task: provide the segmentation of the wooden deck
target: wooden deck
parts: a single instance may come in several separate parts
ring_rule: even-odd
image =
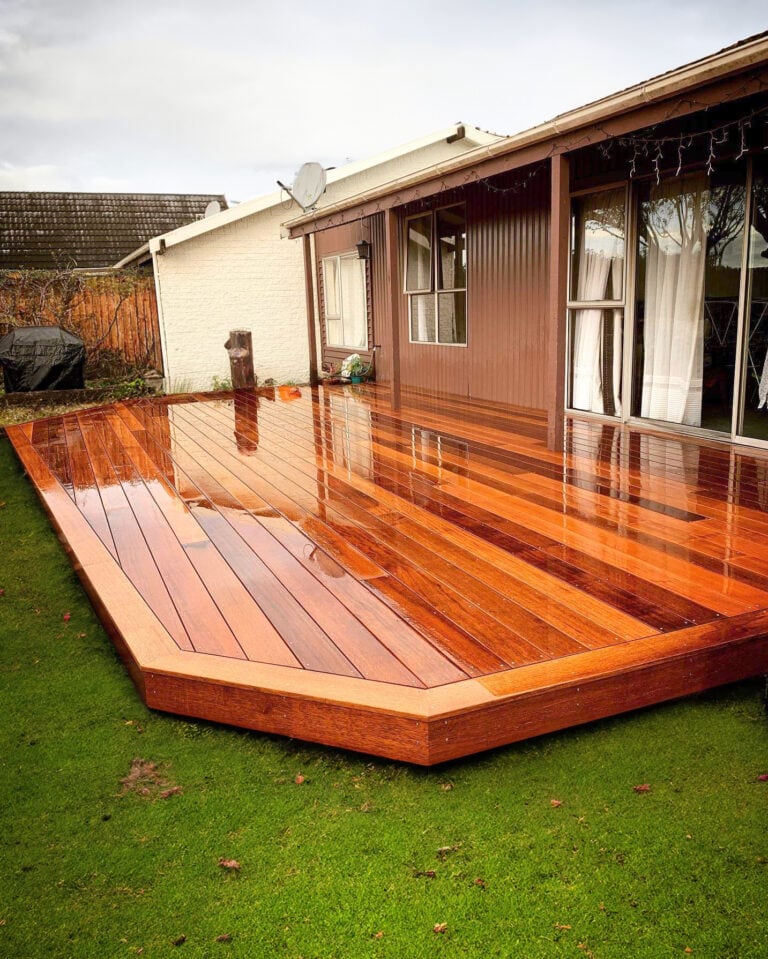
[[[146,703],[154,708],[428,765],[676,697],[768,670],[768,455],[687,441],[581,420],[569,425],[567,454],[548,452],[542,415],[486,403],[405,394],[401,411],[393,413],[386,389],[367,387],[268,390],[133,401],[10,427],[8,433]]]

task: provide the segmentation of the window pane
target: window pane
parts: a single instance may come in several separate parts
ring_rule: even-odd
[[[435,342],[435,296],[430,294],[416,295],[410,297],[410,306],[411,340],[418,342]]]
[[[365,261],[355,257],[345,257],[340,260],[341,309],[343,324],[343,334],[344,340],[342,345],[359,349],[367,349],[367,304],[365,274]]]
[[[332,257],[323,260],[323,279],[324,301],[326,319],[332,317],[338,318],[340,314],[338,288],[338,258]]]
[[[436,288],[445,290],[466,288],[467,255],[466,250],[466,220],[464,207],[454,207],[436,211],[436,233],[438,248],[438,274]]]
[[[449,344],[466,344],[466,292],[461,292],[438,294],[438,338],[440,343]]]
[[[335,346],[343,346],[343,338],[342,323],[340,319],[326,318],[326,324],[328,345]]]
[[[610,300],[622,301],[623,297],[623,281],[625,250],[625,192],[621,189],[575,198],[573,204],[571,259],[571,300],[579,302]]]
[[[406,281],[406,291],[430,290],[431,286],[431,214],[414,218],[407,222]]]
[[[621,415],[621,388],[623,309],[583,309],[572,311],[570,317],[570,346],[571,352],[570,373],[571,379],[569,404],[572,408],[610,415]]]

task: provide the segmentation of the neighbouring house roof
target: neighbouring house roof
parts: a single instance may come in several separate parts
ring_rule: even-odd
[[[215,200],[226,210],[227,204],[223,195],[189,194],[81,193],[47,192],[0,192],[0,269],[75,267],[81,269],[96,269],[109,267],[148,241],[150,237],[173,230],[203,217],[207,205]]]
[[[503,137],[462,122],[458,122],[448,127],[362,160],[327,170],[326,175],[328,190],[318,201],[316,208],[320,209],[341,197],[358,190],[347,190],[345,180],[354,184],[371,179],[376,180],[378,167],[385,171],[387,165],[443,142],[455,143],[457,156],[462,152],[501,141]],[[240,203],[206,219],[175,230],[171,236],[163,236],[159,233],[151,240],[150,249],[155,252],[162,246],[174,246],[252,215],[282,204],[292,205],[290,198],[282,189]],[[383,175],[376,182],[382,182],[391,178]],[[425,169],[432,169],[435,164],[429,163]]]
[[[458,156],[360,192],[340,198],[323,208],[302,214],[288,220],[285,225],[293,237],[311,229],[315,222],[413,187],[421,187],[431,181],[466,171],[486,161],[502,157],[524,156],[531,148],[543,145],[550,147],[566,136],[593,124],[606,122],[634,109],[661,101],[719,80],[765,65],[768,60],[768,30],[735,43],[717,52],[559,115],[539,125],[488,144],[483,144]]]

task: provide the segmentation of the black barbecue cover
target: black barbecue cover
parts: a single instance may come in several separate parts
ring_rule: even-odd
[[[6,392],[22,392],[67,389],[80,389],[84,387],[85,348],[81,339],[61,328],[50,326],[16,328],[0,339],[0,364],[2,365]]]

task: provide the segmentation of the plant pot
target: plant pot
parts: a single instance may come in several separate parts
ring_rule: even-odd
[[[350,378],[351,383],[356,384],[362,383],[363,381],[363,377],[361,376],[357,376],[352,375]]]

